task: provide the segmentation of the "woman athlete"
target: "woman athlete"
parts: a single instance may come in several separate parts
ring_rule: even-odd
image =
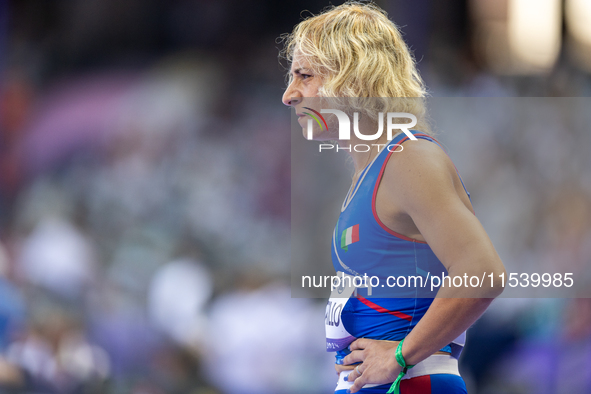
[[[329,306],[341,314],[327,323],[327,348],[337,353],[335,366],[339,375],[336,392],[388,393],[466,393],[466,386],[459,374],[457,360],[464,344],[465,330],[475,322],[502,291],[498,275],[504,273],[504,267],[485,231],[473,212],[469,196],[451,160],[431,136],[422,120],[425,89],[412,57],[399,32],[383,11],[374,4],[348,2],[300,22],[286,37],[284,54],[290,63],[289,84],[283,96],[283,103],[294,108],[306,136],[310,110],[320,111],[333,98],[410,98],[353,100],[352,108],[360,114],[359,131],[367,135],[376,133],[378,112],[409,112],[417,115],[418,123],[412,139],[405,133],[398,133],[389,141],[385,132],[368,151],[349,149],[356,144],[370,144],[352,132],[349,140],[338,140],[339,146],[350,154],[355,170],[352,187],[346,197],[333,235],[332,256],[335,269],[345,275],[356,275],[385,267],[393,273],[479,277],[492,274],[492,279],[479,287],[441,287],[436,298],[372,298],[370,292],[353,294],[351,289],[338,289],[349,298],[331,298]],[[335,140],[334,127],[321,128],[313,124],[313,140]],[[329,126],[337,117],[326,114]]]

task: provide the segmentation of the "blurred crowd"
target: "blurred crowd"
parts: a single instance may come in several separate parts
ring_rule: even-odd
[[[332,392],[335,382],[332,356],[324,351],[324,300],[290,298],[290,259],[291,171],[289,110],[280,103],[285,70],[277,60],[277,37],[297,23],[303,8],[316,12],[328,4],[312,0],[287,5],[272,1],[242,2],[235,0],[117,0],[56,2],[0,0],[0,393],[267,394]],[[483,129],[465,144],[455,143],[451,131],[444,138],[471,193],[478,213],[504,259],[557,260],[580,271],[591,262],[591,186],[589,154],[591,140],[582,124],[575,133],[555,127],[525,129],[516,137],[508,130]],[[532,299],[500,300],[471,330],[461,367],[472,393],[591,393],[591,304],[588,299],[556,300]],[[421,0],[411,7],[400,1],[380,2],[407,31],[407,37],[433,96],[581,96],[591,91],[590,77],[562,58],[550,75],[533,77],[497,77],[470,55],[465,1],[451,1],[446,8]],[[442,17],[434,22],[416,8],[426,6]]]

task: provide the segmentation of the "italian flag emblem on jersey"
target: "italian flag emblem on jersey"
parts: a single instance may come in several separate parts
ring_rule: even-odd
[[[359,241],[359,224],[352,226],[344,230],[343,231],[341,237],[341,248],[345,250],[346,251],[348,251],[348,245]]]

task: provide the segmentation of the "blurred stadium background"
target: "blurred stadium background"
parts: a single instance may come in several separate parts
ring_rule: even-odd
[[[305,9],[317,14],[329,2],[309,0],[295,2],[219,0],[0,0],[0,393],[264,394],[331,393],[335,382],[331,356],[323,351],[324,300],[290,298],[289,280],[290,226],[290,111],[280,103],[286,66],[278,61],[278,35],[290,31]],[[387,0],[377,1],[401,27],[433,96],[495,96],[586,97],[591,93],[591,2],[584,0]],[[502,258],[554,256],[568,263],[588,266],[591,259],[591,186],[588,135],[541,129],[543,144],[532,143],[536,131],[514,141],[509,130],[499,139],[491,133],[452,152],[475,200],[485,199],[497,209],[485,214],[485,226],[495,241],[511,242],[510,232],[517,219],[528,224]],[[556,300],[499,300],[471,330],[460,367],[471,393],[591,393],[591,305],[588,299]],[[467,162],[475,150],[483,154],[486,173],[479,173]]]

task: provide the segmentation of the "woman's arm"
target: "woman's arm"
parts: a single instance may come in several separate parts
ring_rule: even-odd
[[[468,328],[482,315],[494,298],[502,292],[498,274],[504,273],[504,267],[490,240],[479,221],[460,199],[453,182],[455,169],[446,154],[434,143],[419,140],[405,142],[403,151],[392,155],[379,188],[390,198],[397,217],[408,215],[420,233],[447,270],[449,276],[476,276],[481,279],[485,272],[488,278],[481,287],[442,287],[427,312],[406,338],[401,352],[408,364],[416,364],[448,344]],[[356,380],[350,392],[356,392],[366,383],[387,383],[392,381],[401,369],[393,357],[397,342],[360,339],[351,344],[352,353],[344,359],[345,364],[364,362],[359,368],[362,373],[361,377],[354,371],[349,376],[349,381]],[[495,279],[492,284],[487,275],[492,273]]]

